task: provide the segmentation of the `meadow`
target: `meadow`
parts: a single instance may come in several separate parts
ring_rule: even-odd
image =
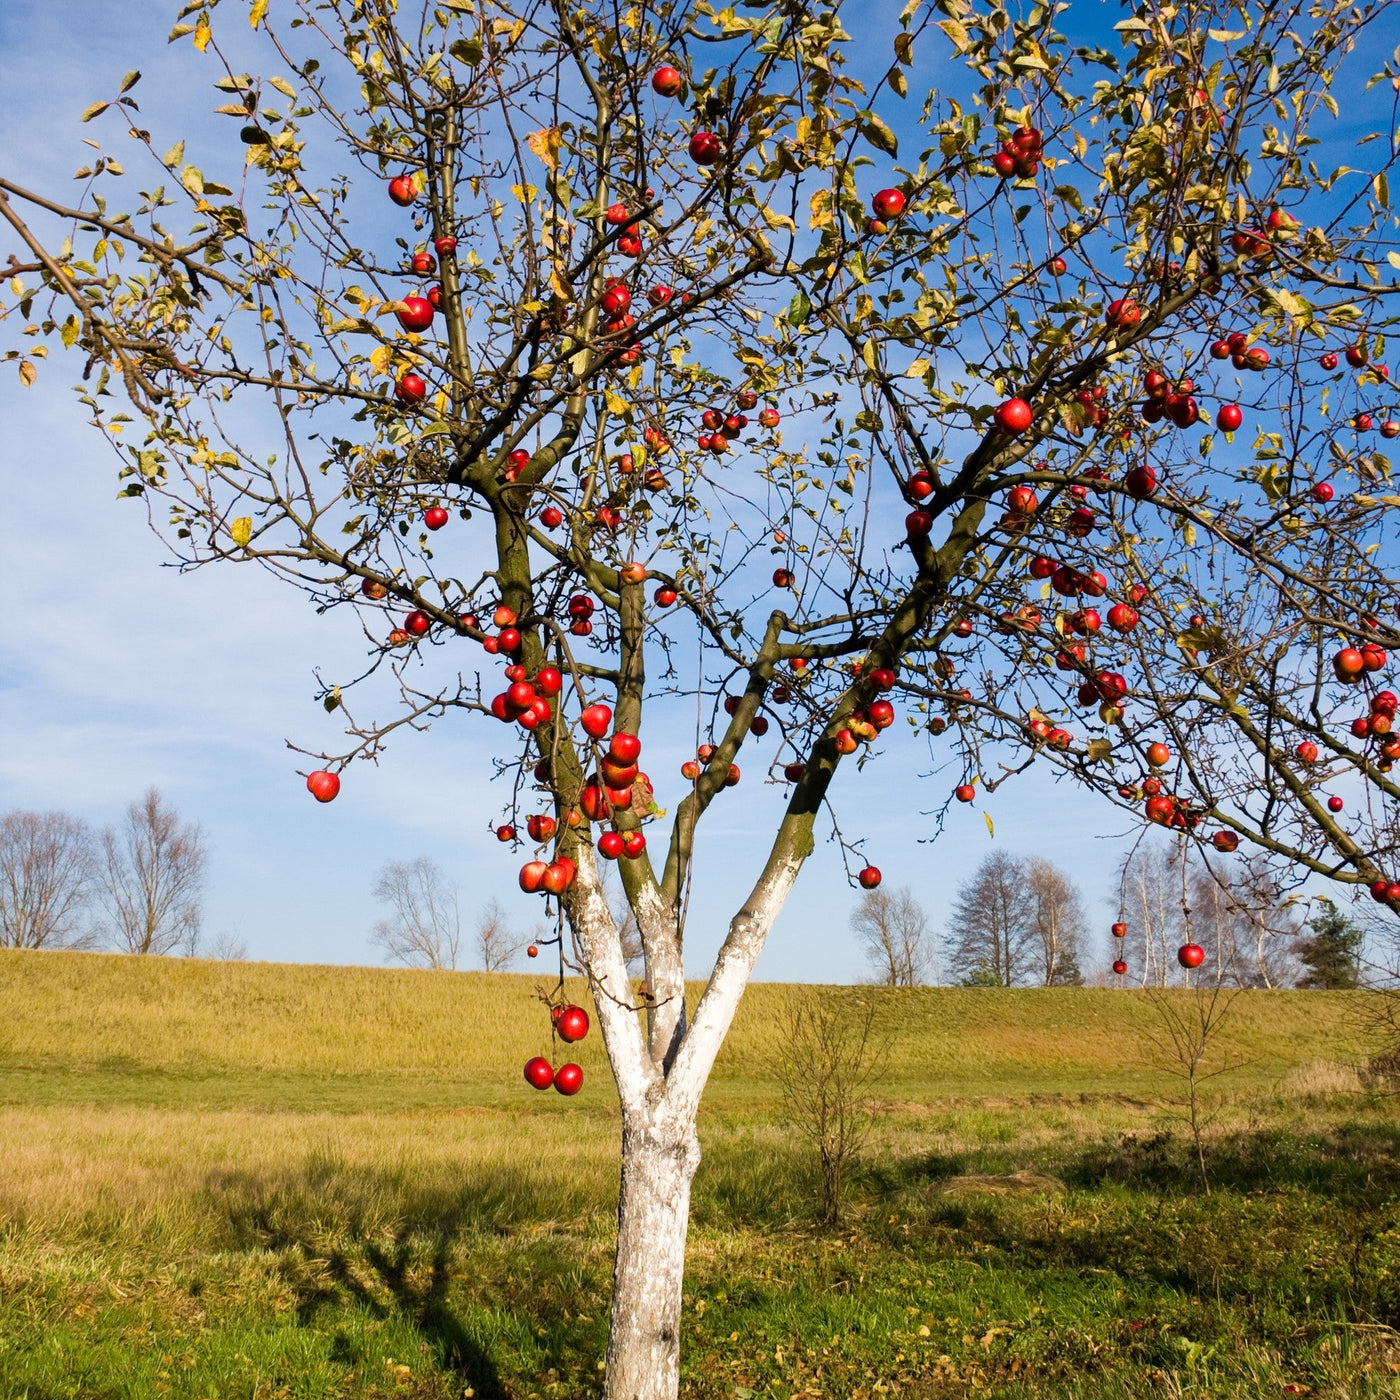
[[[275,1397],[585,1397],[597,1394],[607,1310],[619,1112],[595,1032],[579,1047],[586,1087],[574,1100],[528,1089],[519,1067],[548,1043],[533,977],[0,952],[0,1400]],[[1236,999],[1216,1055],[1234,1068],[1208,1084],[1210,1195],[1201,1190],[1180,1117],[1179,1088],[1143,1040],[1156,1015],[1142,995],[1110,990],[876,992],[895,1035],[874,1126],[837,1229],[816,1225],[816,1162],[784,1117],[773,1065],[797,988],[762,983],[751,988],[706,1098],[688,1263],[682,1382],[686,1397],[1063,1396],[1395,1396],[1400,1386],[1400,1126],[1392,1099],[1363,1087],[1355,1068],[1369,1049],[1355,993],[1248,992]]]

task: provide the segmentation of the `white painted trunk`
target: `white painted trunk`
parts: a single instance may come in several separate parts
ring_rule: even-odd
[[[674,1400],[678,1393],[681,1305],[691,1183],[701,1155],[692,1121],[678,1129],[652,1109],[624,1115],[617,1242],[611,1321],[605,1369],[604,1400]]]

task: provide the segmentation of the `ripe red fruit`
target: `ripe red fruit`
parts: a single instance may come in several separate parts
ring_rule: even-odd
[[[1223,853],[1230,853],[1236,850],[1239,844],[1239,837],[1234,831],[1222,830],[1214,833],[1211,839],[1214,848]]]
[[[400,207],[410,205],[417,199],[417,187],[414,177],[409,175],[400,175],[390,181],[388,187],[388,193],[391,200]]]
[[[1126,474],[1124,480],[1129,495],[1138,500],[1146,499],[1152,496],[1157,487],[1157,478],[1155,470],[1149,465],[1142,464],[1133,467]]]
[[[1146,754],[1148,763],[1155,767],[1161,767],[1170,761],[1171,755],[1170,751],[1166,744],[1159,742],[1154,742],[1147,747]]]
[[[654,71],[651,81],[651,86],[658,95],[670,98],[677,96],[682,89],[684,81],[681,73],[673,65],[662,65]]]
[[[318,770],[308,775],[306,782],[307,789],[319,803],[327,803],[335,799],[340,789],[340,778],[335,774],[325,770]]]
[[[435,312],[431,302],[425,297],[413,295],[402,299],[401,309],[396,312],[397,318],[405,331],[414,332],[422,332],[432,324]]]
[[[1354,647],[1347,647],[1340,650],[1333,658],[1334,673],[1339,681],[1348,684],[1354,684],[1366,669],[1366,660],[1362,651]]]
[[[407,632],[414,636],[424,636],[430,628],[430,620],[426,614],[420,610],[414,610],[405,617],[404,627]]]
[[[1175,811],[1175,804],[1170,797],[1155,795],[1148,798],[1145,807],[1145,813],[1148,819],[1157,824],[1166,825],[1170,823]]]
[[[1226,404],[1221,406],[1216,415],[1216,424],[1221,431],[1234,432],[1241,426],[1243,417],[1241,409],[1236,404]]]
[[[658,587],[654,595],[654,600],[659,607],[668,608],[677,602],[678,595],[676,591],[665,585]]]
[[[1312,489],[1311,494],[1314,500],[1320,503],[1326,503],[1332,500],[1334,495],[1334,489],[1331,483],[1323,481],[1316,484]]]
[[[1058,256],[1051,259],[1048,265],[1049,270],[1056,276],[1060,276],[1064,275],[1067,269],[1066,260]]]
[[[631,295],[627,287],[619,283],[615,283],[606,290],[600,300],[600,307],[605,314],[610,317],[619,317],[626,313],[631,303]]]
[[[975,787],[971,784],[961,784],[955,790],[954,795],[957,800],[964,803],[971,803],[975,798]]]
[[[426,397],[427,385],[421,376],[411,371],[403,374],[395,385],[395,398],[401,403],[408,405],[420,404]]]
[[[1344,806],[1343,799],[1339,796],[1333,796],[1328,799],[1327,806],[1329,811],[1335,814],[1341,812]]]
[[[530,1059],[524,1067],[524,1077],[529,1084],[538,1090],[548,1089],[554,1082],[555,1077],[554,1072],[548,1061],[542,1057],[537,1056]]]
[[[711,165],[717,163],[723,156],[723,147],[717,135],[708,131],[699,131],[692,136],[688,148],[691,159],[700,165]]]
[[[1348,365],[1354,368],[1364,367],[1368,358],[1368,350],[1364,344],[1359,343],[1348,347],[1345,351],[1345,358]]]
[[[1013,397],[1000,405],[994,415],[998,427],[1004,432],[1013,436],[1021,435],[1030,427],[1033,420],[1033,410],[1028,402],[1018,397]]]
[[[1192,969],[1201,966],[1205,959],[1205,950],[1199,945],[1193,942],[1187,942],[1180,947],[1177,954],[1178,962],[1183,968]]]
[[[628,223],[629,215],[626,206],[621,203],[612,203],[605,212],[605,219],[608,224],[614,226],[620,226]]]
[[[1139,615],[1135,609],[1124,603],[1118,603],[1109,609],[1107,615],[1107,621],[1110,628],[1121,633],[1127,633],[1135,628],[1139,620]]]
[[[601,834],[597,842],[597,850],[604,859],[617,860],[623,851],[623,837],[615,831],[609,831]]]
[[[612,721],[612,710],[607,706],[600,703],[585,708],[580,717],[580,724],[587,734],[596,739],[600,739],[607,733]]]
[[[890,220],[898,217],[903,211],[906,205],[906,197],[900,190],[891,188],[879,191],[872,199],[872,209],[879,220]]]
[[[520,870],[518,878],[519,887],[524,892],[533,894],[539,892],[543,885],[544,878],[548,867],[547,862],[535,860],[525,863]]]
[[[568,1005],[560,1010],[555,1021],[555,1028],[561,1039],[569,1043],[574,1043],[583,1039],[589,1030],[589,1017],[584,1009],[575,1005]]]
[[[1137,326],[1141,317],[1141,311],[1136,302],[1129,298],[1115,300],[1110,303],[1105,314],[1106,323],[1112,329],[1122,331],[1131,330]]]
[[[778,411],[770,407],[766,407],[759,412],[758,419],[760,425],[766,429],[771,429],[777,426],[780,421],[780,415]]]
[[[863,889],[872,890],[880,885],[882,877],[881,871],[873,866],[867,866],[860,871],[857,878],[860,885]]]
[[[911,538],[922,538],[928,536],[932,529],[934,519],[931,513],[921,510],[915,510],[906,516],[905,525],[907,536]]]
[[[724,786],[728,787],[732,787],[737,785],[741,779],[741,770],[736,764],[730,764],[729,768],[724,781]]]
[[[1298,745],[1296,752],[1298,757],[1304,762],[1309,763],[1316,762],[1319,752],[1316,744],[1310,741],[1304,741]]]
[[[424,525],[431,531],[441,530],[449,521],[449,514],[447,510],[441,507],[433,507],[424,512]]]
[[[640,739],[635,735],[625,732],[617,732],[612,737],[608,751],[608,756],[621,764],[629,764],[635,762],[641,751]]]
[[[1007,179],[1016,173],[1016,157],[1009,152],[1003,150],[996,153],[992,158],[992,163],[997,174],[1000,178]]]
[[[434,250],[440,259],[455,254],[457,244],[455,238],[446,236],[434,240]]]
[[[558,1068],[554,1075],[554,1087],[561,1095],[568,1096],[576,1095],[581,1089],[583,1082],[583,1071],[577,1064],[567,1063]]]
[[[801,780],[805,773],[805,764],[798,762],[786,764],[783,771],[785,779],[790,782],[796,782]]]
[[[548,529],[556,528],[563,523],[563,514],[556,506],[547,506],[540,512],[539,519],[540,523]]]
[[[1126,924],[1121,922],[1115,922],[1111,927],[1111,932],[1114,937],[1119,939],[1126,938],[1128,930]]]
[[[639,831],[629,831],[623,835],[623,855],[629,859],[637,859],[646,850],[646,839],[643,833]]]
[[[1124,961],[1120,959],[1114,961],[1112,965],[1112,971],[1116,974],[1121,976],[1126,974],[1128,970],[1128,964]]]
[[[437,264],[435,258],[424,250],[419,250],[412,255],[410,266],[413,273],[422,276],[429,276],[436,270]]]
[[[700,772],[700,768],[698,763],[692,760],[683,764],[680,771],[683,778],[688,781],[695,781],[699,776]]]

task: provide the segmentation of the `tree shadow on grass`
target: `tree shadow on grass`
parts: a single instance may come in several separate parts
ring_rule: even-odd
[[[508,1400],[514,1393],[502,1375],[501,1362],[513,1348],[509,1335],[499,1348],[472,1326],[462,1300],[477,1292],[493,1326],[515,1327],[531,1349],[542,1349],[541,1368],[571,1365],[573,1351],[593,1351],[592,1319],[575,1317],[589,1290],[565,1241],[536,1237],[540,1203],[520,1193],[518,1175],[489,1171],[466,1183],[418,1182],[411,1174],[354,1167],[318,1153],[297,1169],[267,1175],[231,1171],[210,1177],[209,1190],[221,1204],[236,1244],[273,1252],[281,1278],[294,1293],[298,1323],[311,1330],[323,1326],[321,1314],[350,1303],[378,1321],[407,1321],[419,1335],[441,1371],[483,1400]],[[546,1285],[518,1298],[491,1273],[505,1273],[494,1245],[529,1220],[533,1238],[520,1242],[521,1267],[507,1266],[512,1276],[532,1269],[551,1281],[574,1280],[562,1315],[535,1339],[535,1326],[553,1309],[554,1289]],[[342,1333],[333,1344],[340,1360],[355,1364]],[[473,1270],[473,1245],[492,1259],[479,1270]]]

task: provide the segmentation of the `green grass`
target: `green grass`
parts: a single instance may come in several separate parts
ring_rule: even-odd
[[[519,1076],[546,1023],[531,978],[0,953],[0,1400],[270,1397],[583,1397],[596,1394],[606,1321],[619,1118],[595,1035],[579,1046],[588,1082],[577,1100],[533,1094]],[[1174,1082],[1143,1051],[1152,1008],[1130,992],[924,990],[886,995],[899,1027],[878,1119],[839,1231],[814,1227],[815,1165],[782,1119],[770,1067],[793,988],[760,984],[747,996],[706,1102],[688,1264],[682,1375],[687,1397],[1062,1396],[1394,1396],[1400,1379],[1400,1128],[1390,1102],[1361,1093],[1345,1066],[1363,1052],[1349,996],[1251,992],[1234,1004],[1230,1053],[1246,1065],[1218,1081],[1210,1148],[1213,1195],[1200,1196],[1170,1100]],[[947,1190],[950,1177],[1025,1170],[1053,1178],[1063,1189],[1002,1195]]]

